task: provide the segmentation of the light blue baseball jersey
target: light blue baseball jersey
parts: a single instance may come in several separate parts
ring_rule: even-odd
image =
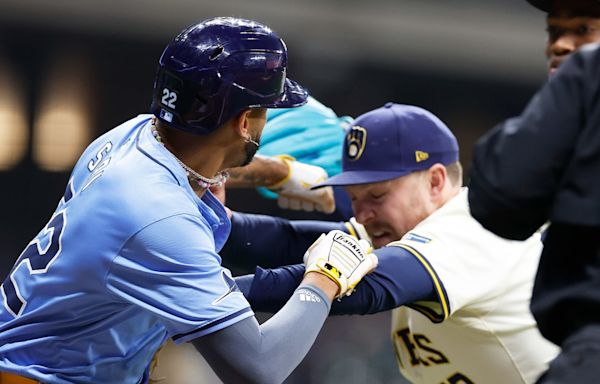
[[[103,135],[88,147],[76,165],[64,195],[48,224],[26,248],[0,289],[3,303],[0,307],[0,370],[16,372],[50,383],[138,383],[147,381],[147,370],[154,352],[169,336],[178,344],[215,331],[253,315],[249,305],[225,269],[221,267],[218,253],[229,235],[230,223],[220,202],[209,192],[199,199],[189,185],[186,174],[173,156],[151,134],[150,115],[140,115]]]

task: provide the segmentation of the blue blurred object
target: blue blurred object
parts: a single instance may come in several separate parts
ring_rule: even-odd
[[[284,154],[290,155],[300,162],[322,167],[326,170],[330,177],[341,172],[341,163],[343,142],[346,130],[353,118],[347,116],[338,117],[333,110],[325,106],[314,98],[309,96],[308,101],[305,105],[297,108],[276,109],[268,110],[267,117],[267,122],[262,135],[260,148],[258,154],[265,156],[272,156]],[[271,198],[277,198],[276,194],[264,188],[259,189],[262,195]]]

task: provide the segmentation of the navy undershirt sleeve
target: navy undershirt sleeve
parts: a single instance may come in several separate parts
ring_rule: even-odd
[[[418,301],[435,301],[434,285],[429,275],[421,263],[411,254],[403,248],[395,247],[384,247],[373,252],[379,257],[379,264],[376,270],[364,278],[357,286],[355,291],[352,295],[333,302],[330,314],[338,315],[361,314],[371,314],[388,310],[410,303]],[[304,265],[300,264],[273,269],[256,268],[256,274],[239,277],[235,280],[255,311],[275,312],[285,304],[302,279],[304,272]]]
[[[223,260],[223,265],[240,273],[246,273],[254,270],[255,266],[259,265],[266,268],[271,268],[283,265],[302,263],[302,258],[307,248],[322,234],[335,229],[347,232],[347,229],[343,222],[337,222],[298,220],[293,221],[271,216],[234,212],[231,221],[232,225],[231,233],[227,242],[220,253]]]

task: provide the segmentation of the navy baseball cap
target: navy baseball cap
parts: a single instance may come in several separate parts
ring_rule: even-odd
[[[415,106],[390,103],[382,107],[366,113],[356,118],[346,133],[343,151],[342,172],[313,187],[352,185],[379,182],[400,177],[416,171],[425,170],[437,163],[447,165],[458,161],[459,149],[457,140],[448,127],[438,118],[427,110]]]

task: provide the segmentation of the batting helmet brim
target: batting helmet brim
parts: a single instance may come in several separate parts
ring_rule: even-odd
[[[276,101],[271,104],[263,106],[269,108],[288,108],[297,107],[303,105],[307,102],[308,98],[308,91],[303,87],[296,82],[286,77],[284,88],[282,96]]]

